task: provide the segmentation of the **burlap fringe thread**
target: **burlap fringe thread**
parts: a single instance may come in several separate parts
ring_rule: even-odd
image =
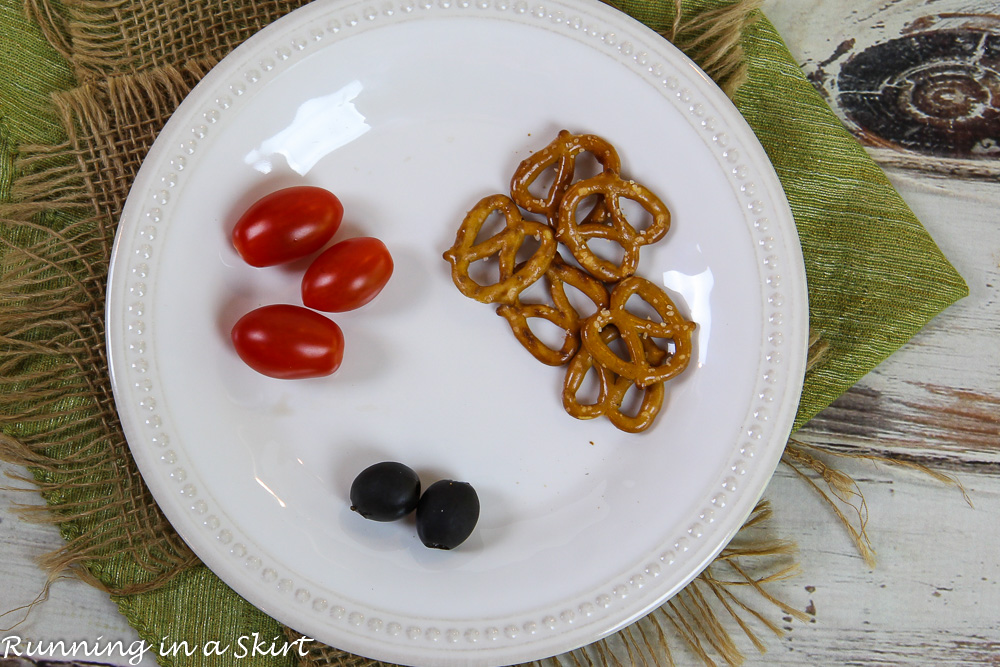
[[[119,597],[154,590],[199,561],[163,517],[133,463],[115,411],[105,354],[103,311],[108,264],[116,223],[132,180],[159,129],[194,84],[236,44],[295,6],[287,2],[185,3],[184,7],[139,1],[27,0],[25,8],[57,51],[71,63],[80,85],[52,98],[68,140],[56,146],[20,146],[11,200],[0,206],[0,444],[0,459],[31,471],[31,478],[8,472],[20,481],[34,483],[49,507],[25,506],[19,510],[30,520],[57,524],[66,538],[64,547],[39,559],[51,582],[69,572]],[[766,648],[754,625],[781,636],[783,630],[738,593],[744,590],[790,617],[806,620],[810,617],[768,594],[766,584],[794,574],[793,544],[768,537],[763,527],[771,509],[763,502],[714,563],[667,604],[625,630],[577,651],[543,662],[548,665],[620,665],[625,655],[631,664],[672,665],[671,639],[678,639],[707,665],[739,665],[744,657],[726,624],[734,625],[761,653]],[[758,14],[759,1],[737,1],[710,12],[685,14],[682,0],[675,0],[675,17],[661,33],[691,56],[731,95],[746,77],[739,37]],[[853,480],[822,462],[808,444],[791,441],[782,460],[828,499],[868,562],[874,555],[864,530],[864,501]],[[303,667],[373,665],[377,663],[313,642]],[[147,575],[140,581],[117,582],[103,568],[112,556],[127,553]],[[810,346],[810,365],[822,362],[824,343],[816,336]],[[854,510],[846,514],[837,508],[838,500]],[[45,598],[46,589],[26,609]],[[825,482],[832,496],[816,480]]]

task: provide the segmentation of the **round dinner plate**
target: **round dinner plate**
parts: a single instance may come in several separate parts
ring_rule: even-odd
[[[741,526],[773,473],[793,421],[805,366],[807,298],[800,246],[788,205],[767,157],[739,113],[705,74],[657,34],[607,5],[587,0],[318,0],[260,31],[215,67],[181,104],[155,142],[134,183],[119,225],[108,286],[107,335],[114,390],[125,433],[140,471],[166,516],[199,557],[226,583],[269,615],[308,636],[367,657],[413,665],[504,664],[542,658],[587,644],[621,628],[664,602],[705,568]],[[662,241],[643,248],[638,273],[662,286],[696,327],[691,365],[667,386],[665,406],[653,427],[641,434],[619,432],[606,420],[578,421],[565,413],[560,399],[564,369],[541,365],[522,348],[495,309],[459,294],[443,256],[469,208],[486,195],[505,192],[518,162],[547,144],[560,129],[601,135],[619,149],[625,175],[655,191],[673,212],[672,228]],[[308,260],[259,270],[242,262],[228,238],[237,217],[256,199],[281,187],[319,185],[339,195],[346,213],[335,239],[372,235],[384,241],[395,259],[395,274],[378,298],[356,311],[334,316],[347,340],[343,366],[329,378],[288,381],[259,376],[235,355],[228,332],[243,313],[270,303],[301,304],[300,280]],[[349,485],[360,470],[383,459],[403,462],[418,472],[424,485],[446,478],[469,481],[483,505],[479,523],[469,540],[451,552],[422,547],[412,518],[390,523],[369,522],[350,510]]]

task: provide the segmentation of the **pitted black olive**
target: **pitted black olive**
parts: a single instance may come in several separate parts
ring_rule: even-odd
[[[372,465],[361,472],[352,483],[350,494],[351,508],[365,518],[376,521],[393,521],[401,518],[415,509],[419,501],[421,484],[416,473],[406,465],[396,462],[383,462]]]
[[[448,550],[455,548],[465,541],[472,533],[478,521],[480,513],[480,503],[477,493],[469,483],[450,480],[441,480],[430,485],[423,494],[417,506],[416,517],[418,537],[426,547]]]

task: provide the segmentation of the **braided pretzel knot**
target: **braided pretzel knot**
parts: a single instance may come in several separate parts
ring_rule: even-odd
[[[584,321],[580,331],[583,345],[596,361],[642,388],[674,377],[686,368],[691,358],[691,335],[696,325],[681,317],[670,298],[652,282],[636,275],[623,280],[612,290],[609,309],[597,312]],[[672,341],[673,350],[661,360],[649,360],[643,341],[648,338]],[[626,310],[626,304],[633,295],[640,297],[654,309],[661,321],[657,322],[633,314]],[[613,324],[621,337],[628,358],[624,359],[614,352],[600,333]]]
[[[664,382],[657,382],[641,389],[643,393],[640,405],[631,415],[623,410],[622,404],[629,390],[636,387],[634,381],[617,375],[607,367],[595,363],[593,357],[585,347],[581,347],[568,365],[564,380],[562,398],[565,411],[575,418],[583,420],[606,416],[617,429],[632,433],[638,433],[648,428],[661,410],[665,395]],[[581,403],[578,394],[587,373],[595,373],[598,393],[593,403]],[[661,364],[667,353],[646,337],[643,341],[646,355],[652,364]],[[600,331],[600,335],[605,344],[610,344],[620,336],[615,326],[609,326]]]
[[[514,334],[525,348],[537,359],[546,365],[559,366],[570,360],[579,348],[579,332],[581,317],[566,294],[566,284],[574,287],[592,301],[598,310],[609,307],[609,296],[607,290],[601,282],[566,262],[557,253],[544,274],[552,304],[523,304],[518,296],[513,303],[500,305],[496,312],[507,320]],[[550,348],[532,332],[528,322],[531,317],[545,319],[565,331],[562,347],[558,350]]]
[[[556,229],[557,238],[565,243],[576,260],[594,276],[608,282],[618,281],[634,274],[638,265],[640,247],[660,240],[669,231],[671,216],[669,209],[652,191],[637,182],[626,180],[611,172],[604,172],[596,176],[575,183],[566,192],[560,205]],[[633,200],[652,216],[651,222],[640,232],[626,218],[621,206],[621,198]],[[593,239],[603,239],[617,243],[624,251],[620,265],[597,255],[587,244]],[[581,220],[576,211],[583,201],[593,195],[601,195],[605,213],[598,219],[594,219],[593,212]]]
[[[496,194],[484,198],[469,211],[458,231],[454,245],[443,254],[444,258],[451,264],[453,281],[463,295],[484,303],[514,303],[520,293],[545,273],[556,253],[557,245],[552,229],[548,225],[524,219],[513,201],[504,195]],[[474,262],[488,258],[497,255],[499,267],[499,281],[490,285],[481,285],[469,276],[469,268]],[[485,222],[494,212],[500,212],[505,218],[505,228],[477,244],[476,239]],[[528,236],[539,240],[539,246],[528,260],[517,264],[517,254]]]
[[[584,152],[592,154],[605,172],[620,173],[621,163],[618,153],[612,145],[601,137],[591,134],[576,135],[562,129],[551,143],[520,163],[511,180],[511,198],[520,206],[531,213],[544,214],[554,227],[563,196],[574,180],[577,157]],[[545,170],[554,167],[556,177],[544,196],[534,196],[528,189]],[[598,219],[602,217],[600,202],[592,213]]]

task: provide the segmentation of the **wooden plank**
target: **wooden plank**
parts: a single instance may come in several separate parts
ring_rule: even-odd
[[[873,387],[874,377],[850,390],[814,419],[801,434],[803,441],[822,444],[845,445],[852,449],[883,454],[891,454],[910,459],[930,460],[945,468],[965,468],[989,464],[1000,471],[1000,426],[996,416],[1000,411],[1000,400],[997,396],[930,383],[913,382],[909,391],[904,395],[887,394]]]
[[[785,471],[780,471],[768,489],[781,535],[795,539],[802,550],[802,575],[773,589],[813,616],[814,623],[784,622],[789,634],[771,644],[768,654],[752,661],[756,664],[787,665],[1000,665],[1000,631],[995,614],[1000,607],[1000,568],[994,556],[1000,552],[1000,535],[994,526],[1000,507],[1000,475],[968,471],[960,475],[976,508],[968,506],[959,492],[916,473],[862,462],[846,462],[843,468],[853,473],[867,501],[869,515],[868,532],[879,558],[875,568],[868,568],[854,550],[845,532],[835,527],[823,502]]]
[[[101,645],[121,640],[126,648],[139,639],[135,630],[130,627],[108,595],[74,578],[62,578],[52,584],[48,599],[34,606],[28,614],[25,610],[11,611],[0,618],[0,667],[22,667],[18,662],[4,663],[17,657],[11,652],[4,658],[5,649],[17,648],[12,637],[22,638],[25,642],[86,641],[93,643],[100,639]],[[54,526],[27,522],[19,517],[13,509],[15,505],[38,505],[42,502],[37,492],[0,489],[0,540],[3,556],[0,560],[0,614],[30,604],[44,589],[46,577],[34,560],[44,553],[61,547],[64,541]],[[128,656],[117,655],[102,661],[122,667],[130,664]],[[153,667],[156,663],[148,654],[138,664],[143,667]],[[3,486],[30,487],[3,480]],[[5,470],[14,472],[8,465]]]
[[[883,2],[826,3],[809,0],[795,3],[767,0],[763,6],[803,68],[845,123],[882,164],[962,177],[995,180],[1000,174],[1000,122],[993,102],[1000,87],[994,53],[1000,42],[1000,15],[995,2],[984,0],[890,0]]]

